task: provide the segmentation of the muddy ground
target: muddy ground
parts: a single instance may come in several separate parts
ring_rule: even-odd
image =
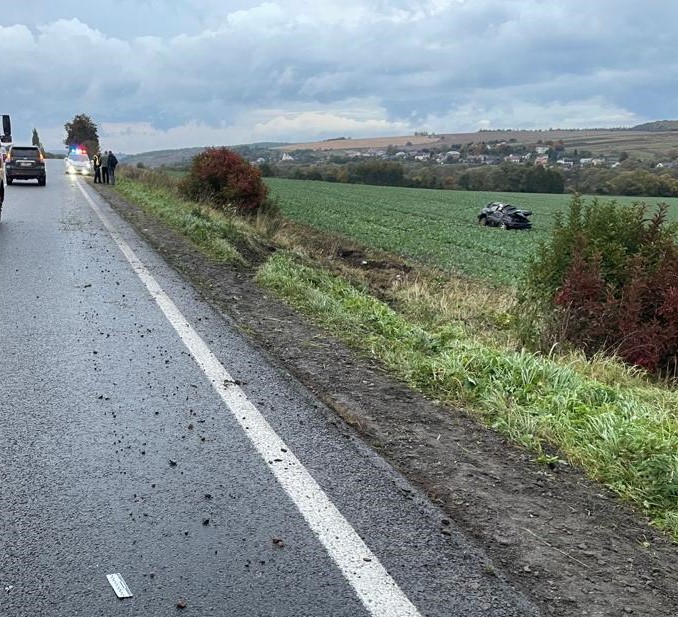
[[[678,547],[648,525],[648,521],[617,500],[613,494],[586,479],[581,472],[563,464],[554,469],[534,463],[529,455],[497,434],[477,424],[461,410],[438,406],[387,375],[372,361],[353,352],[255,285],[251,273],[210,261],[188,241],[122,199],[108,186],[95,187],[171,264],[199,288],[207,300],[229,316],[262,347],[312,390],[368,443],[446,512],[448,517],[489,554],[495,564],[513,583],[540,606],[545,616],[611,616],[678,617]]]

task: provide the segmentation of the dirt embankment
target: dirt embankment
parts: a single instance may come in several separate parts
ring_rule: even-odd
[[[207,299],[226,313],[342,417],[358,433],[446,512],[449,519],[482,546],[501,570],[549,616],[612,616],[678,617],[678,548],[610,494],[569,466],[547,467],[535,464],[526,453],[475,422],[461,410],[440,407],[391,378],[370,360],[359,356],[312,325],[253,283],[251,273],[211,262],[190,243],[121,198],[110,187],[98,186],[97,190],[175,267],[201,289]]]

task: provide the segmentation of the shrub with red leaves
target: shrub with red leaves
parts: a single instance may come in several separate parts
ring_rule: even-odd
[[[674,372],[678,358],[678,251],[674,245],[673,249],[663,253],[654,265],[645,257],[638,258],[637,262],[630,265],[631,277],[624,287],[617,305],[619,348],[618,354],[627,361],[652,371]]]
[[[601,260],[599,255],[595,255],[588,261],[584,259],[581,253],[577,252],[574,256],[571,266],[553,300],[556,307],[565,307],[561,313],[562,321],[560,329],[560,336],[579,348],[599,347],[606,337],[608,317],[606,311],[608,300],[607,287],[601,271]]]
[[[550,243],[542,246],[531,264],[519,304],[523,321],[523,332],[529,336],[536,330],[541,330],[541,343],[567,343],[589,353],[602,352],[614,353],[627,362],[654,372],[674,373],[678,367],[678,246],[676,242],[677,225],[666,221],[667,205],[661,203],[653,217],[645,218],[646,205],[620,206],[614,202],[585,206],[579,197],[574,197],[567,221],[557,220]]]
[[[215,207],[227,211],[233,211],[243,214],[255,213],[263,204],[267,195],[267,188],[262,179],[259,169],[234,151],[223,148],[209,148],[194,158],[189,173],[179,184],[179,190],[185,197],[194,201],[206,201]]]

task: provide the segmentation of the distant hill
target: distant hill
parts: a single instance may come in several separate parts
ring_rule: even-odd
[[[120,161],[132,166],[142,163],[147,167],[154,168],[164,166],[170,167],[187,164],[198,154],[204,151],[208,146],[203,147],[197,147],[152,151],[129,155],[120,155]],[[235,151],[250,159],[255,159],[262,154],[287,144],[280,142],[261,142],[257,143],[237,145],[233,146],[225,146]]]
[[[569,150],[577,149],[595,156],[615,157],[624,152],[631,157],[646,160],[662,159],[678,148],[675,132],[678,128],[678,121],[659,121],[631,128],[595,129],[550,129],[524,130],[500,129],[484,130],[472,133],[438,133],[354,139],[346,138],[304,143],[288,144],[277,149],[291,153],[298,151],[356,151],[383,150],[389,147],[407,151],[422,149],[453,150],[462,145],[477,143],[488,144],[506,142],[530,146],[560,142]]]
[[[139,163],[143,163],[146,167],[174,166],[183,163],[188,163],[195,156],[206,149],[203,147],[192,147],[194,148],[171,149],[145,152],[131,155],[120,155],[119,157],[121,162],[133,166]]]
[[[662,131],[673,131],[678,130],[678,121],[663,120],[659,121],[655,121],[642,124],[633,127],[631,130],[644,131],[653,131],[657,132]]]
[[[675,131],[678,131],[678,121],[662,120],[642,124],[629,128],[599,129],[560,129],[526,130],[498,129],[486,130],[470,133],[438,133],[366,138],[339,137],[322,141],[299,143],[263,142],[226,147],[236,151],[253,161],[260,157],[270,160],[273,150],[275,159],[285,152],[292,153],[296,151],[333,151],[338,153],[352,151],[385,150],[390,147],[400,150],[415,150],[429,148],[439,150],[451,150],[462,144],[507,142],[525,144],[530,146],[562,141],[567,150],[577,149],[595,156],[614,157],[624,152],[632,157],[644,160],[660,160],[678,149]],[[146,167],[177,166],[189,164],[192,158],[205,149],[201,147],[160,150],[130,155],[119,155],[120,160],[131,166],[142,162]]]

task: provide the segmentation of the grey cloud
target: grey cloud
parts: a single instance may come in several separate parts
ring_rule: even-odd
[[[287,115],[311,109],[326,110],[333,132],[339,115],[351,122],[352,106],[366,100],[376,116],[366,130],[392,126],[417,128],[424,121],[471,122],[474,108],[480,122],[512,122],[513,129],[531,124],[540,108],[557,115],[552,122],[560,125],[589,109],[592,121],[670,117],[675,111],[676,46],[672,29],[678,15],[678,4],[668,0],[646,4],[605,0],[570,2],[531,0],[428,0],[317,2],[311,4],[297,0],[255,3],[239,0],[112,1],[77,17],[76,3],[66,0],[31,15],[17,4],[8,11],[0,39],[0,78],[13,85],[15,114],[22,124],[59,126],[75,113],[88,113],[100,122],[147,123],[163,131],[195,121],[243,135],[256,129],[242,124],[274,108]],[[258,122],[257,126],[297,129],[297,124],[288,121]],[[458,126],[438,126],[437,130],[457,130]]]

